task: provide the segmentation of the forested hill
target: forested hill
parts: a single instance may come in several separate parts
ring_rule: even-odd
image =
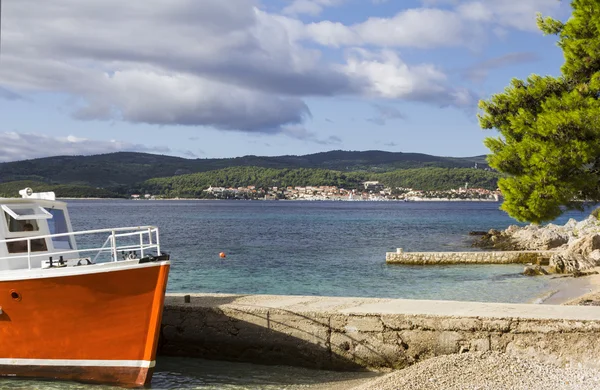
[[[150,179],[139,186],[140,192],[169,197],[206,197],[205,189],[210,186],[219,187],[236,187],[254,186],[261,188],[296,186],[335,186],[339,188],[353,189],[360,188],[363,181],[376,180],[390,188],[405,187],[423,190],[445,190],[456,189],[467,183],[472,187],[484,188],[494,191],[497,187],[498,174],[487,170],[462,168],[457,169],[441,168],[428,168],[408,169],[382,173],[354,172],[344,172],[320,169],[278,169],[251,167],[235,167],[214,171],[163,178]]]
[[[480,168],[486,168],[485,156],[461,158],[430,156],[425,154],[376,151],[331,151],[301,156],[281,156],[271,157],[249,156],[221,159],[188,159],[169,156],[130,152],[123,152],[90,156],[60,156],[4,163],[0,163],[0,183],[21,180],[28,180],[56,184],[87,185],[106,188],[128,187],[152,178],[173,176],[218,170],[233,167],[255,167],[277,169],[296,169],[303,168],[326,169],[342,172],[361,172],[382,173],[403,169],[433,167],[452,168],[461,168],[472,167],[477,163]]]

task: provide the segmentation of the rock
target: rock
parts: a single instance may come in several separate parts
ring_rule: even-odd
[[[571,273],[580,272],[594,267],[600,264],[600,234],[591,234],[570,243],[567,249],[559,253],[553,255],[550,259],[550,266],[554,268],[557,273]]]
[[[562,232],[554,227],[550,227],[546,229],[541,229],[536,227],[534,228],[522,229],[512,234],[512,239],[521,250],[550,250],[561,246],[569,242],[569,235],[564,232]]]
[[[576,278],[593,275],[597,275],[599,273],[596,271],[584,272],[577,270],[573,272],[572,276],[575,278]]]
[[[472,246],[484,249],[489,249],[507,251],[519,250],[520,248],[516,247],[512,239],[511,235],[501,231],[493,229],[491,229],[488,233],[484,235],[478,240],[472,243]]]
[[[600,220],[592,216],[582,221],[571,219],[563,226],[549,224],[544,226],[534,225],[521,226],[513,225],[502,231],[494,229],[489,230],[487,234],[480,234],[483,232],[474,232],[481,237],[474,241],[472,246],[488,250],[512,251],[529,250],[552,250],[557,252],[550,258],[550,264],[555,272],[562,273],[572,273],[576,271],[583,271],[600,264]],[[537,274],[537,270],[527,270],[526,274]]]
[[[548,275],[548,273],[544,268],[539,265],[534,265],[532,266],[526,266],[523,273],[524,275],[529,276]]]
[[[511,235],[512,234],[521,229],[522,228],[516,225],[510,225],[505,231],[506,233]]]
[[[566,224],[564,225],[565,229],[569,230],[573,230],[577,225],[578,222],[573,218],[570,218]]]
[[[595,251],[600,250],[600,234],[592,234],[575,241],[568,246],[567,252],[579,254],[583,256],[588,257]]]
[[[476,236],[483,236],[489,233],[485,232],[486,231],[471,231],[470,230],[469,235]]]
[[[550,266],[554,272],[559,273],[563,273],[572,272],[578,269],[578,263],[577,259],[573,259],[566,257],[561,253],[558,253],[551,256],[550,261]]]

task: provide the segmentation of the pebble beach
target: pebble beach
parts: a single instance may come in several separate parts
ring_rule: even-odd
[[[558,367],[504,354],[487,352],[485,353],[468,353],[457,355],[451,355],[434,358],[424,361],[400,371],[395,372],[356,387],[353,390],[473,390],[565,390],[570,389],[591,390],[600,388],[600,370],[580,367]]]
[[[492,352],[484,353],[469,353],[450,355],[433,358],[420,362],[410,367],[364,382],[357,386],[347,388],[354,390],[508,390],[600,390],[600,369],[580,366],[567,366],[563,367],[507,354]],[[569,278],[565,280],[560,290],[553,293],[544,303],[549,304],[600,306],[600,275],[595,274],[581,278]],[[339,388],[334,385],[326,390]]]

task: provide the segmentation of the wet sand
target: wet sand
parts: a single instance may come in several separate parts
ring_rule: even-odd
[[[580,305],[589,300],[598,301],[600,306],[600,273],[575,278],[570,276],[558,279],[558,284],[556,290],[549,296],[541,302],[542,304],[557,305]],[[590,270],[592,272],[600,272],[600,267]]]
[[[532,299],[528,303],[550,305],[563,305],[578,299],[592,293],[597,290],[600,290],[600,275],[589,275],[576,278],[571,276],[558,276],[554,275],[552,280],[552,290]]]

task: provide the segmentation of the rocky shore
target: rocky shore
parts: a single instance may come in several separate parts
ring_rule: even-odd
[[[549,224],[544,226],[532,225],[521,227],[514,225],[502,231],[492,229],[488,232],[471,232],[471,234],[481,236],[473,243],[474,247],[490,250],[511,251],[534,250],[551,250],[557,252],[551,256],[548,267],[537,266],[529,269],[526,273],[533,274],[558,273],[568,273],[577,276],[584,275],[590,270],[600,264],[600,222],[593,214],[583,221],[569,220],[564,226]]]
[[[509,389],[547,389],[556,390],[577,389],[582,390],[600,389],[600,370],[595,368],[577,367],[563,367],[505,353],[485,352],[448,355],[432,358],[360,385],[352,390],[394,390],[398,389],[417,390],[488,389],[492,390]],[[600,221],[593,214],[583,221],[570,220],[564,225],[549,224],[544,226],[530,225],[522,227],[514,225],[504,230],[491,230],[487,232],[471,232],[470,235],[478,237],[472,246],[487,250],[510,251],[554,251],[547,265],[532,265],[525,268],[525,274],[532,275],[555,273],[555,278],[573,277],[588,285],[587,293],[564,303],[560,296],[569,296],[573,291],[552,292],[553,297],[547,301],[552,304],[557,302],[567,305],[600,306]],[[572,284],[577,284],[575,279]]]
[[[487,389],[491,390],[518,389],[562,390],[573,389],[583,390],[600,389],[600,370],[593,368],[567,366],[563,367],[505,353],[485,352],[448,355],[425,360],[414,365],[360,385],[352,390],[394,390],[398,389],[417,390]],[[551,250],[556,252],[551,256],[548,266],[534,265],[525,268],[525,272],[531,275],[552,273],[563,274],[555,277],[574,277],[589,285],[588,292],[563,304],[567,305],[600,306],[600,221],[592,215],[583,221],[570,220],[563,226],[550,224],[543,227],[532,225],[522,227],[512,226],[503,231],[493,230],[486,232],[472,232],[472,235],[480,236],[473,246],[488,250],[516,251]]]
[[[443,356],[427,360],[402,370],[387,375],[356,387],[352,390],[394,390],[398,389],[409,390],[509,390],[565,390],[570,389],[591,390],[600,388],[600,370],[581,367],[561,367],[550,364],[546,364],[505,354],[486,352]]]
[[[473,352],[435,357],[375,379],[367,380],[351,390],[395,390],[399,389],[414,390],[529,390],[585,390],[600,389],[600,369],[581,366],[562,366],[508,353],[489,352]],[[583,277],[591,291],[562,304],[567,305],[600,306],[600,274],[589,272],[590,276]],[[338,388],[330,387],[323,390],[338,390]]]

